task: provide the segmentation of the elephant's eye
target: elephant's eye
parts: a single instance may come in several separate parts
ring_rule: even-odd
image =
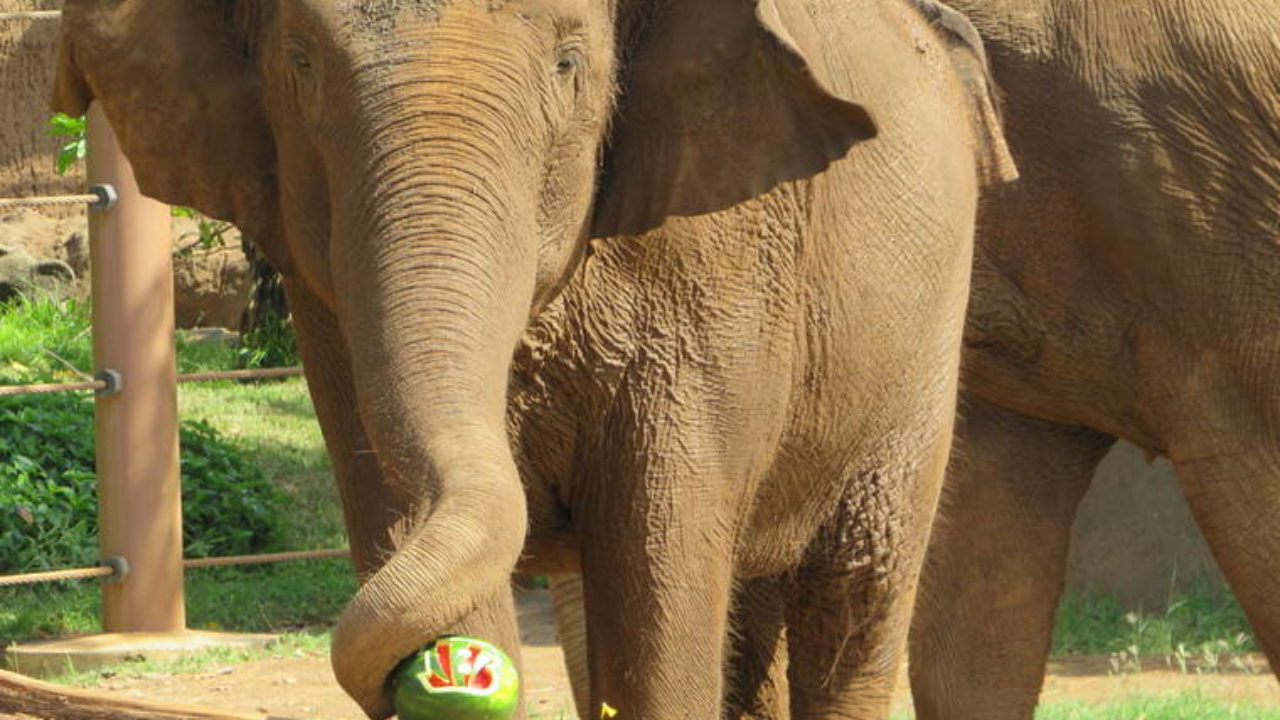
[[[310,70],[312,66],[308,51],[308,43],[303,37],[295,35],[288,35],[284,41],[284,56],[289,65],[298,70]]]
[[[310,61],[306,54],[297,49],[286,52],[286,58],[291,65],[296,68],[302,70],[310,70],[312,66]]]
[[[575,47],[561,49],[556,65],[556,72],[561,75],[567,75],[572,73],[578,69],[583,63],[583,56],[581,50]]]

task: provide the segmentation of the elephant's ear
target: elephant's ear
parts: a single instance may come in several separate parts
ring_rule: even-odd
[[[275,153],[259,94],[259,83],[246,25],[264,3],[253,0],[185,0],[180,2],[145,0],[67,0],[63,10],[58,66],[53,101],[54,109],[73,115],[83,115],[91,101],[97,100],[118,136],[143,192],[164,202],[195,207],[206,214],[253,228],[272,221],[275,213]]]
[[[1016,180],[1019,175],[1005,139],[997,89],[991,75],[988,60],[980,34],[965,15],[935,0],[912,0],[913,4],[931,24],[947,45],[950,58],[964,85],[971,104],[979,174],[983,183],[992,184]]]
[[[619,39],[626,52],[620,72],[621,93],[604,164],[592,233],[596,237],[639,233],[661,225],[665,218],[714,212],[766,192],[779,183],[809,177],[822,171],[849,151],[854,143],[875,137],[877,128],[866,110],[851,100],[837,96],[821,80],[813,59],[794,39],[771,0],[680,0],[666,4],[655,16],[644,18]]]

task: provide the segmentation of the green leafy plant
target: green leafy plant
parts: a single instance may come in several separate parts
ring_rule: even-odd
[[[259,318],[257,323],[241,336],[240,346],[238,350],[238,362],[242,368],[264,368],[294,366],[300,363],[298,354],[296,334],[289,318],[275,313],[270,313]]]
[[[1179,647],[1201,649],[1207,644],[1216,647],[1220,641],[1229,640],[1233,652],[1251,652],[1256,650],[1256,640],[1241,608],[1229,592],[1204,581],[1188,585],[1164,607],[1149,611],[1129,611],[1114,597],[1091,591],[1075,591],[1064,596],[1058,611],[1053,643],[1053,655],[1086,654],[1106,654],[1112,657],[1115,671],[1140,668],[1141,656],[1163,656],[1176,660]]]
[[[87,125],[85,116],[72,117],[62,113],[56,113],[50,119],[45,133],[54,136],[68,138],[56,153],[55,168],[58,174],[63,175],[74,165],[86,157],[87,147],[86,137]]]
[[[192,208],[184,206],[172,206],[170,210],[172,216],[190,219],[197,223],[197,229],[194,242],[179,248],[176,252],[180,254],[189,254],[196,249],[205,250],[226,246],[226,236],[234,227],[231,223],[223,221],[211,219]]]
[[[54,394],[40,396],[0,398],[0,572],[15,572],[91,564],[97,559],[97,491],[93,452],[93,402],[84,395]],[[180,427],[184,518],[184,541],[189,557],[256,553],[279,546],[282,496],[258,466],[248,461],[241,450],[203,421],[184,421]]]

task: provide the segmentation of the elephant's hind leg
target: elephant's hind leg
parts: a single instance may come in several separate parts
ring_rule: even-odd
[[[1018,415],[968,396],[961,404],[953,454],[922,578],[920,595],[911,630],[911,682],[919,720],[1030,720],[1038,700],[1051,641],[1053,619],[1062,590],[1071,524],[1095,469],[1114,439],[1082,428],[1063,426]]]
[[[572,685],[575,706],[578,717],[590,719],[590,689],[587,653],[586,624],[582,577],[580,573],[567,573],[550,576],[550,586],[556,618],[557,636],[565,658],[565,667]]]

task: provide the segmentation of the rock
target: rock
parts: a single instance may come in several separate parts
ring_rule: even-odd
[[[58,260],[39,259],[20,249],[0,244],[0,302],[7,302],[19,296],[50,296],[61,300],[75,292],[76,275],[70,266]]]
[[[186,218],[173,218],[175,316],[178,327],[199,326],[237,328],[242,314],[247,306],[252,288],[252,272],[241,247],[241,236],[233,229],[225,234],[224,245],[207,249],[200,248],[195,240],[198,236],[197,222]],[[32,257],[56,262],[72,274],[72,284],[63,296],[87,297],[90,265],[87,219],[84,215],[53,218],[32,210],[21,210],[0,215],[0,247]]]

